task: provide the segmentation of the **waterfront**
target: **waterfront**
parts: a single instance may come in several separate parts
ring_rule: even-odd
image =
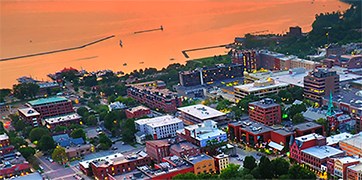
[[[232,42],[235,36],[242,36],[246,33],[265,30],[275,33],[286,32],[289,26],[299,25],[305,33],[310,30],[316,13],[328,12],[347,9],[350,5],[337,1],[315,1],[312,5],[310,1],[258,1],[208,2],[204,1],[170,2],[162,2],[138,1],[134,2],[116,1],[102,2],[98,1],[75,1],[71,2],[45,1],[33,1],[23,2],[1,1],[1,48],[0,59],[78,46],[115,34],[116,37],[82,49],[8,61],[0,62],[0,88],[10,87],[16,82],[16,78],[23,76],[31,76],[38,79],[47,79],[46,75],[70,66],[78,69],[82,67],[87,70],[110,69],[116,71],[130,72],[134,69],[149,67],[155,67],[159,69],[171,63],[183,63],[187,60],[181,52],[183,50],[216,45],[226,44]],[[226,49],[222,48],[189,52],[190,59],[224,53]],[[134,34],[135,31],[158,28],[161,24],[165,30],[138,34]],[[123,43],[123,48],[118,44],[121,39]],[[171,62],[170,58],[175,58]],[[127,66],[122,65],[127,62]]]

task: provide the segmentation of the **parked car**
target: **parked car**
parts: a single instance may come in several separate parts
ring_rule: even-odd
[[[119,149],[118,148],[114,146],[110,149],[115,150]]]
[[[238,157],[238,155],[236,154],[231,154],[230,157]]]

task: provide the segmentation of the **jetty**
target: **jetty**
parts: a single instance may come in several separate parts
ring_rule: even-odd
[[[134,34],[143,33],[147,32],[156,31],[160,30],[163,31],[163,27],[162,24],[160,28],[147,30],[139,31],[134,32]]]
[[[188,54],[185,52],[194,51],[203,50],[207,49],[216,48],[224,47],[228,47],[231,45],[229,44],[225,44],[227,45],[222,45],[212,46],[199,48],[191,49],[186,50],[182,51],[183,55],[187,58],[189,58]]]
[[[0,59],[0,61],[14,60],[17,59],[30,57],[44,55],[56,53],[61,52],[74,50],[79,49],[85,48],[86,47],[100,42],[115,37],[115,35],[113,35],[106,37],[86,44],[83,44],[85,45],[75,47],[62,49],[51,51],[44,52],[32,54],[25,55],[13,57],[8,58],[4,58]]]

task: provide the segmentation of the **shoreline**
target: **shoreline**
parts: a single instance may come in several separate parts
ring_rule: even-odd
[[[70,48],[66,48],[57,50],[44,52],[32,54],[25,55],[12,57],[8,58],[4,58],[0,59],[0,61],[5,61],[18,59],[30,57],[37,56],[45,55],[50,54],[61,52],[74,50],[79,49],[85,48],[86,47],[109,39],[115,37],[115,35],[113,35],[106,37],[86,44],[83,44],[85,45]]]

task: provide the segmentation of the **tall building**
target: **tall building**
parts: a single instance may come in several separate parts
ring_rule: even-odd
[[[149,107],[157,109],[161,109],[167,113],[176,111],[178,106],[179,108],[182,104],[181,98],[179,97],[177,93],[171,91],[166,88],[166,84],[162,81],[150,81],[152,82],[148,82],[136,84],[131,84],[129,88],[127,90],[127,95],[137,101],[141,103],[147,104]]]
[[[241,64],[242,66],[242,71],[251,72],[258,69],[260,67],[259,56],[259,52],[254,50],[236,50],[232,52],[232,62],[237,64]]]
[[[210,84],[216,81],[227,79],[232,79],[238,77],[242,77],[243,75],[243,66],[240,64],[217,64],[216,66],[210,67],[198,68],[194,70],[190,71],[180,71],[179,74],[180,85],[187,87],[201,85],[205,85]]]
[[[304,97],[309,100],[313,102],[316,102],[320,104],[322,103],[322,97],[330,95],[330,93],[335,93],[339,92],[340,88],[339,83],[339,75],[335,72],[337,71],[331,71],[326,68],[318,68],[313,71],[309,72],[309,74],[308,75],[304,77]]]
[[[176,130],[184,128],[183,122],[180,118],[174,117],[170,115],[164,115],[166,116],[162,116],[148,119],[142,119],[135,121],[136,128],[147,135],[152,135],[154,139],[159,139],[171,137],[175,137],[176,135]]]
[[[42,118],[46,117],[50,117],[60,115],[71,113],[75,112],[73,108],[72,102],[68,99],[64,97],[59,96],[55,96],[55,97],[46,98],[29,101],[26,105],[34,109],[41,114]]]
[[[279,124],[281,123],[281,108],[279,104],[275,103],[274,104],[274,100],[269,98],[266,98],[259,101],[257,101],[249,103],[249,116],[252,120],[260,122],[266,125],[270,125]]]

